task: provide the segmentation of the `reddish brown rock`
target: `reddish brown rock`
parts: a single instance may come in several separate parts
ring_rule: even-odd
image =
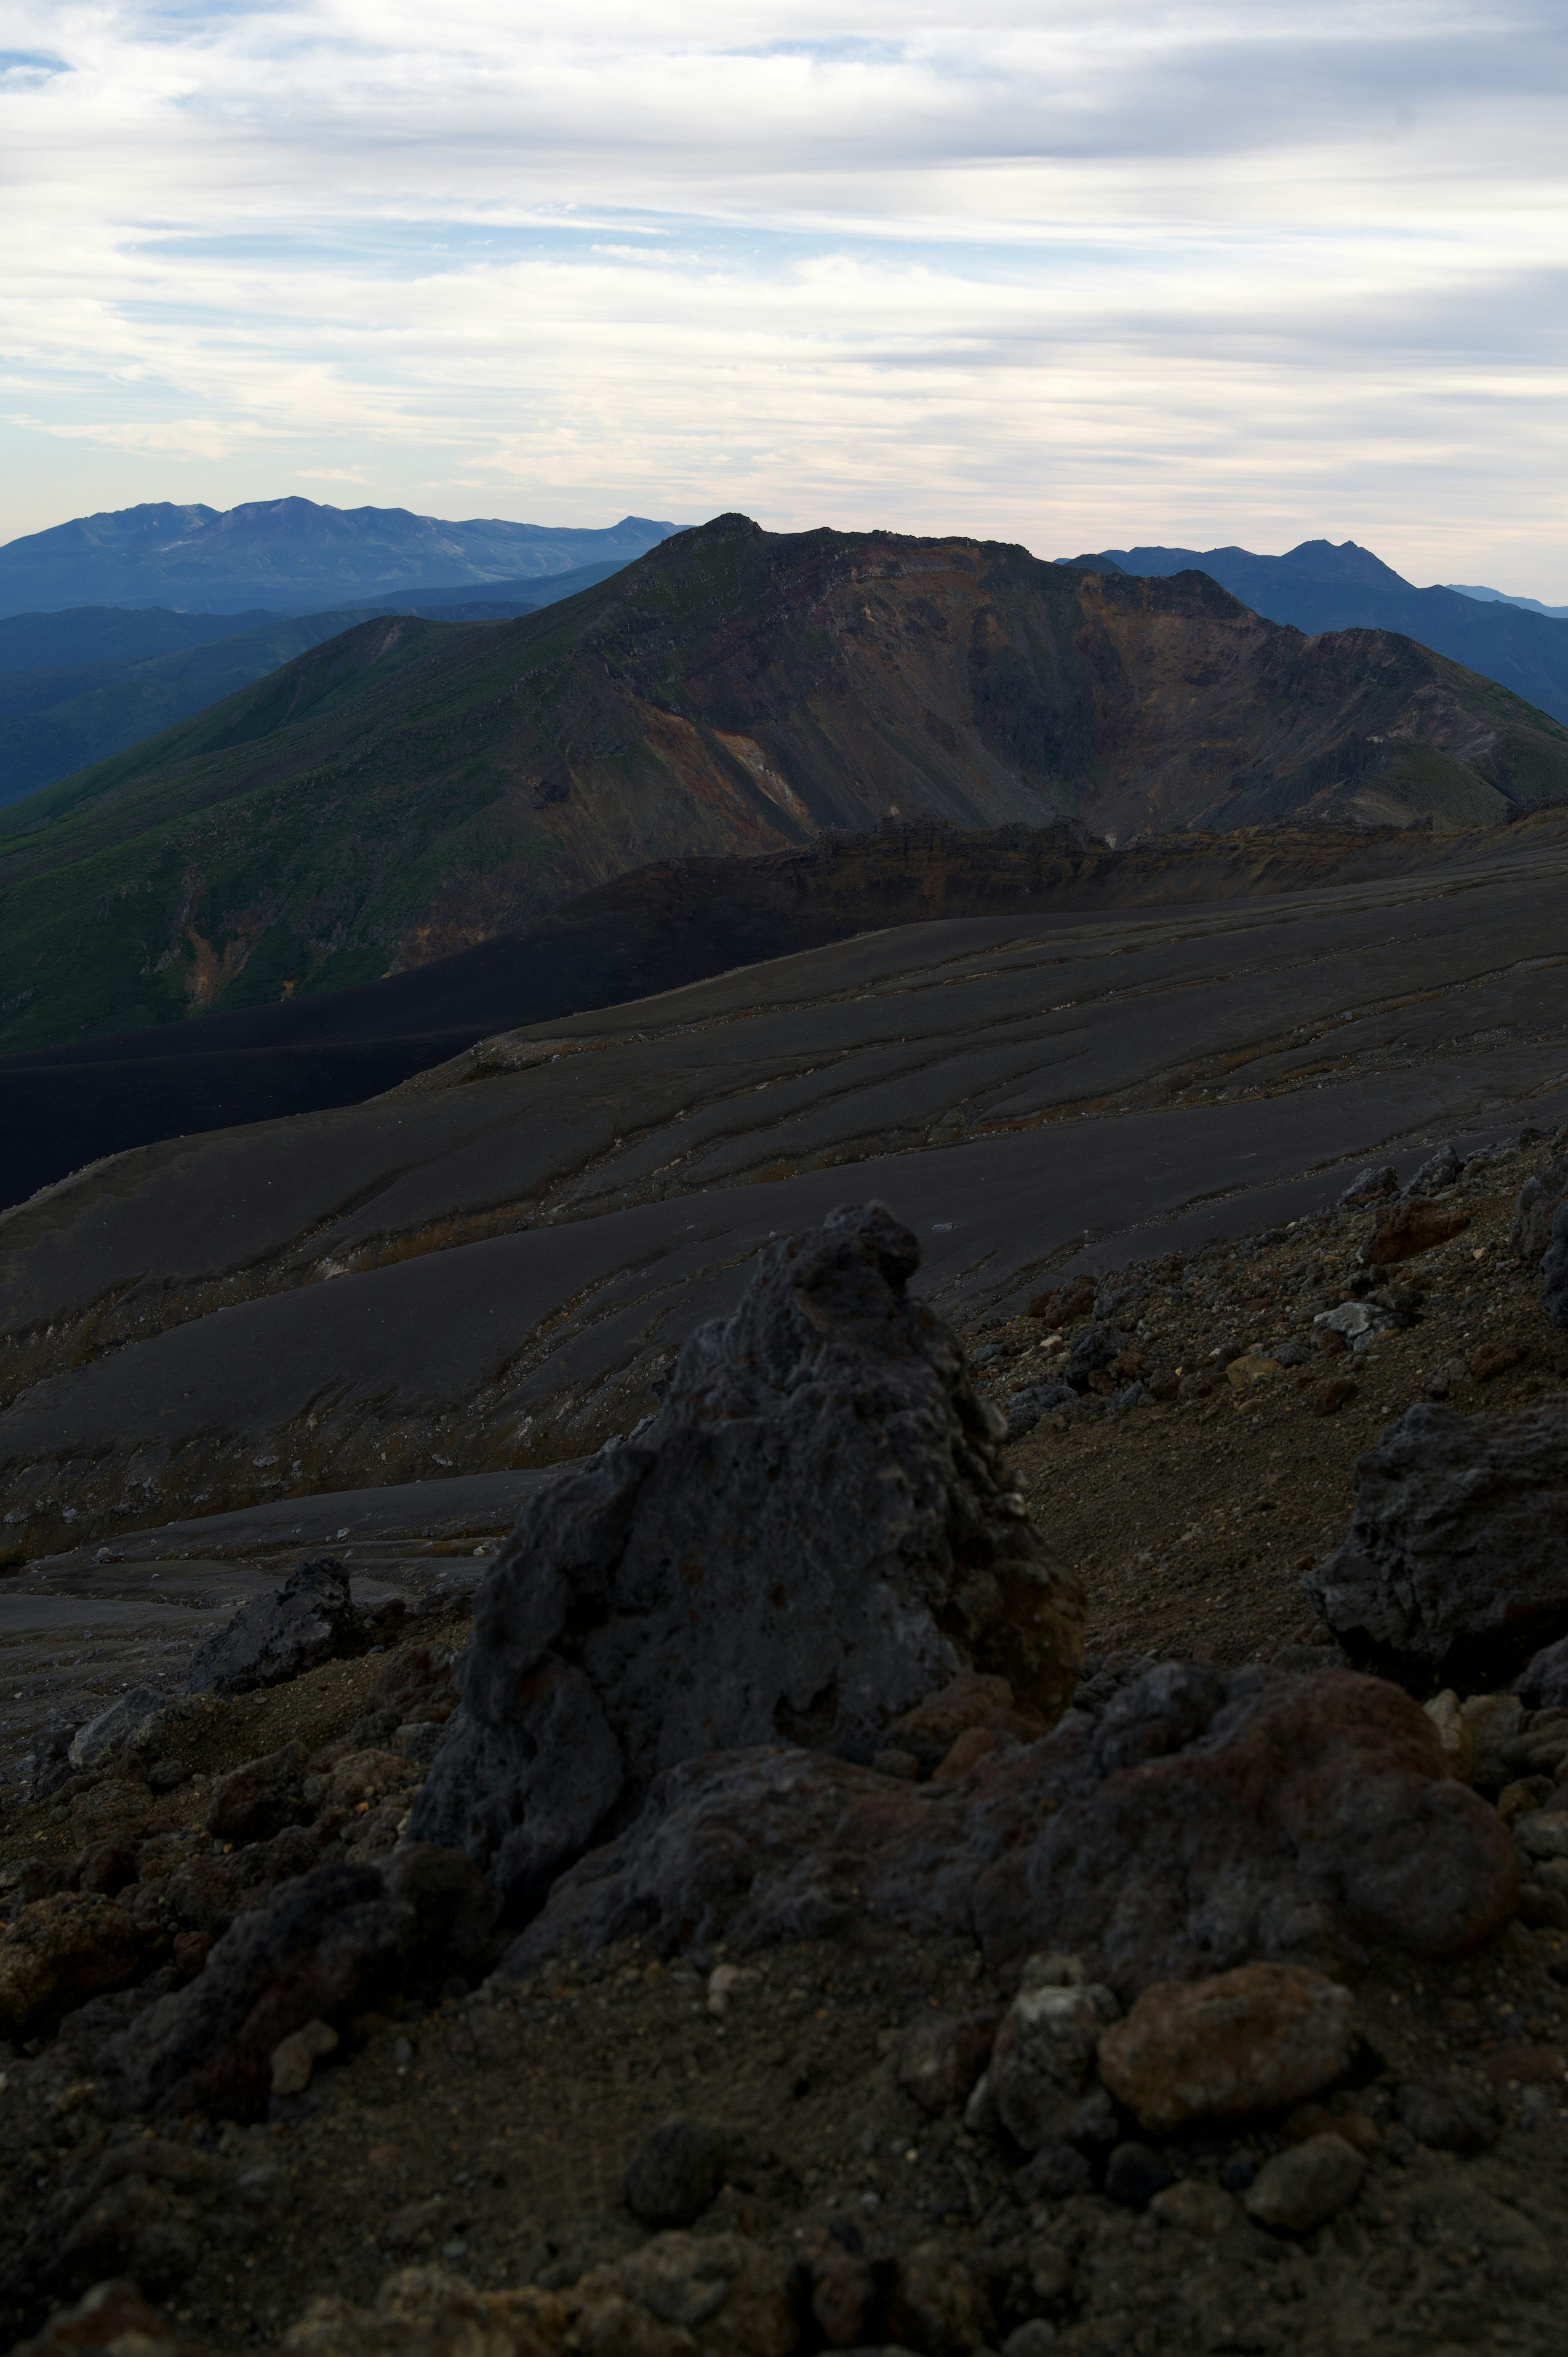
[[[1378,1210],[1374,1230],[1361,1248],[1360,1260],[1368,1267],[1395,1265],[1453,1238],[1470,1225],[1470,1213],[1456,1206],[1422,1198],[1388,1204]]]
[[[97,1894],[67,1892],[26,1905],[0,1939],[0,2036],[19,2040],[50,2026],[92,1994],[124,1984],[135,1971],[139,1950],[136,1924],[127,1912]]]
[[[1126,2018],[1107,2028],[1098,2043],[1101,2075],[1112,2094],[1133,2110],[1144,2130],[1169,2132],[1197,2119],[1239,2117],[1294,2104],[1333,2083],[1350,2061],[1354,2002],[1349,1991],[1319,1972],[1261,1962],[1197,1982],[1156,1984],[1144,1990]]]
[[[1226,1676],[1196,1665],[1165,1664],[1120,1690],[1097,1719],[1074,1712],[1043,1742],[981,1763],[961,1783],[908,1785],[824,1755],[771,1747],[689,1761],[662,1778],[634,1824],[566,1874],[513,1951],[510,1968],[526,1973],[561,1952],[591,1951],[635,1932],[660,1945],[727,1941],[733,1952],[883,1919],[917,1930],[968,1933],[1000,1963],[1048,1948],[1074,1952],[1125,2000],[1155,1981],[1195,1978],[1260,1959],[1344,1971],[1383,1944],[1430,1956],[1463,1953],[1513,1915],[1519,1888],[1514,1842],[1496,1811],[1448,1775],[1436,1729],[1398,1687],[1345,1672],[1252,1668]]]

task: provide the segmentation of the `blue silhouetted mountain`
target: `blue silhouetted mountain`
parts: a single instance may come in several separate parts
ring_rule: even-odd
[[[1494,593],[1414,587],[1365,547],[1316,539],[1278,556],[1260,555],[1235,545],[1201,551],[1161,546],[1112,549],[1067,562],[1107,566],[1135,576],[1169,577],[1187,571],[1203,572],[1266,619],[1293,625],[1312,635],[1359,628],[1396,631],[1513,690],[1541,709],[1568,721],[1568,632],[1548,608],[1533,612]]]
[[[1450,583],[1444,586],[1454,592],[1481,602],[1500,602],[1552,618],[1568,619],[1568,605],[1551,606],[1533,598],[1504,593],[1485,586]]]
[[[0,546],[0,616],[91,605],[165,606],[207,613],[260,608],[285,613],[436,593],[454,599],[495,584],[538,578],[602,563],[625,564],[667,537],[676,526],[630,515],[603,530],[542,526],[490,519],[448,522],[399,509],[341,510],[296,497],[245,503],[222,512],[200,504],[155,502],[77,519]]]

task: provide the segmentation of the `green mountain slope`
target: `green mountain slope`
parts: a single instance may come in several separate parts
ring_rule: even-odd
[[[377,601],[303,617],[246,617],[252,627],[225,636],[206,630],[201,643],[184,643],[144,659],[86,661],[67,667],[0,673],[0,808],[134,746],[270,673],[299,653],[379,613],[409,612],[447,621],[512,618],[575,594],[620,570],[625,560],[610,560],[534,580],[486,584],[482,595],[452,587],[428,604]],[[21,618],[40,639],[39,624],[54,624],[53,640],[84,651],[123,640],[128,625],[154,618],[89,608],[70,615]],[[15,623],[0,622],[0,663],[5,660],[6,635],[20,636]],[[195,619],[166,614],[165,624]]]
[[[768,850],[920,812],[979,828],[1071,812],[1113,840],[1190,823],[1225,827],[1305,814],[1347,823],[1489,824],[1528,802],[1568,795],[1568,731],[1491,683],[1388,632],[1354,631],[1314,639],[1262,620],[1201,575],[1141,580],[1042,563],[1006,544],[829,533],[775,536],[732,516],[671,539],[600,586],[514,622],[451,624],[392,616],[362,622],[191,719],[0,814],[0,1047],[20,1049],[369,980],[489,938],[599,881],[668,856]]]

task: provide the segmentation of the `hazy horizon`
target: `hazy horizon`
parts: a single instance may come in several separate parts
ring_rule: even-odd
[[[995,0],[972,15],[867,0],[849,16],[815,0],[736,11],[680,0],[657,13],[590,0],[565,32],[541,10],[458,0],[434,20],[394,0],[372,15],[342,0],[169,10],[134,0],[102,12],[18,0],[0,74],[12,237],[0,307],[0,541],[148,499],[230,506],[288,494],[437,515],[596,527],[633,513],[691,521],[739,508],[772,529],[879,527],[1019,540],[1043,556],[1133,544],[1284,551],[1306,539],[1357,540],[1415,583],[1463,580],[1565,603],[1560,313],[1564,172],[1558,133],[1568,30],[1558,12],[1381,0],[1318,8],[1115,0],[1094,17],[1035,0]]]

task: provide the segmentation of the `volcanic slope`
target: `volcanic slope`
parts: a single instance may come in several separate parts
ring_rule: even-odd
[[[1367,823],[1490,824],[1519,805],[1568,795],[1568,731],[1506,691],[1398,637],[1362,630],[1312,640],[1262,620],[1202,576],[1142,581],[1043,563],[1006,544],[829,533],[772,536],[740,516],[672,537],[602,586],[520,621],[458,628],[399,619],[365,623],[195,720],[0,815],[0,880],[8,917],[0,965],[1,1041],[17,1049],[367,981],[501,933],[598,882],[663,857],[777,849],[916,810],[971,828],[1072,813],[1114,841],[1154,827],[1239,825],[1303,813]]]
[[[100,1164],[0,1217],[0,1523],[17,1557],[187,1515],[213,1515],[283,1497],[523,1469],[578,1456],[647,1411],[674,1345],[703,1318],[727,1312],[755,1247],[852,1198],[883,1197],[922,1240],[921,1286],[966,1322],[1015,1306],[1060,1271],[1139,1259],[1316,1211],[1371,1157],[1420,1159],[1429,1140],[1492,1135],[1568,1114],[1568,958],[1562,928],[1568,818],[1545,813],[1406,874],[1225,906],[1073,917],[983,915],[887,929],[638,1002],[499,1036],[371,1103],[145,1146]]]
[[[889,820],[869,836],[829,834],[793,851],[657,863],[596,888],[514,931],[375,983],[26,1051],[0,1060],[0,1208],[107,1155],[162,1139],[363,1101],[496,1032],[659,995],[735,968],[843,940],[872,928],[980,915],[1059,913],[1071,919],[1119,908],[1215,902],[1411,873],[1451,860],[1459,837],[1408,829],[1279,828],[1148,838],[1116,850],[1087,838],[1073,822],[964,834],[941,824]]]

